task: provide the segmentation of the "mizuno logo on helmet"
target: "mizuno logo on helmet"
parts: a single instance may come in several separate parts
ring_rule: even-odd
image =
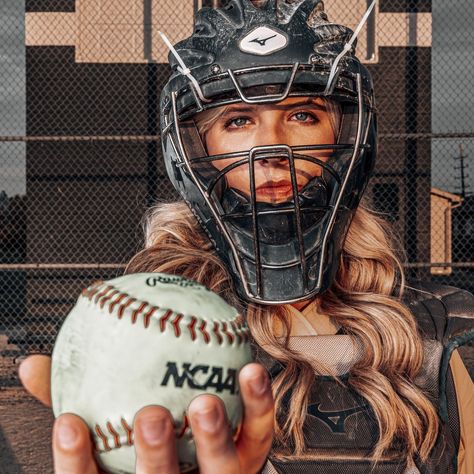
[[[240,41],[239,48],[244,52],[261,56],[268,55],[285,48],[288,43],[288,37],[282,32],[266,26],[259,27],[248,34]]]
[[[276,37],[277,36],[276,34],[274,35],[264,39],[260,39],[256,38],[250,41],[250,42],[254,42],[259,44],[259,45],[263,47],[265,46],[267,41]]]

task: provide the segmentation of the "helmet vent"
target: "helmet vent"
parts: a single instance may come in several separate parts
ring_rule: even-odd
[[[277,16],[279,24],[289,24],[299,7],[303,4],[305,0],[277,0]]]
[[[313,10],[309,16],[307,22],[308,26],[311,28],[315,28],[321,24],[324,23],[329,22],[328,17],[324,10],[324,4],[321,0]]]

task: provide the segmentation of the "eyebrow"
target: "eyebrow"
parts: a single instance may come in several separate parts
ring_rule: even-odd
[[[326,105],[322,105],[311,100],[305,100],[286,105],[280,104],[275,104],[270,107],[278,110],[282,110],[286,111],[303,106],[309,106],[312,108],[322,111],[327,112],[327,108]],[[233,104],[235,105],[230,105],[223,115],[224,116],[234,112],[246,113],[250,113],[255,112],[260,105],[247,105]]]

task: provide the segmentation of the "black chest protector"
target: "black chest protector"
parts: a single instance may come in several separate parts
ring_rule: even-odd
[[[395,445],[391,453],[374,467],[368,459],[378,438],[378,426],[372,410],[365,400],[346,384],[340,384],[331,377],[318,376],[311,389],[307,416],[304,427],[307,450],[303,456],[297,458],[287,455],[283,461],[276,453],[285,453],[285,447],[275,445],[269,459],[275,470],[282,474],[357,474],[361,473],[388,474],[407,473],[407,459]],[[424,342],[425,356],[422,370],[414,382],[425,391],[437,408],[441,420],[440,431],[436,445],[427,463],[414,459],[416,466],[422,474],[449,474],[457,472],[457,455],[460,437],[460,428],[455,389],[449,363],[453,350],[474,338],[474,297],[466,291],[432,283],[421,284],[406,289],[405,302],[415,316]],[[282,366],[258,348],[256,354],[257,360],[267,367],[272,378],[282,370]],[[348,379],[347,375],[340,378],[342,382]]]

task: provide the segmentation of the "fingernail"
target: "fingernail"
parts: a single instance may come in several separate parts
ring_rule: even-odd
[[[268,377],[263,374],[260,375],[251,379],[250,385],[251,389],[254,394],[255,395],[260,396],[264,394],[268,388],[269,387],[268,378]]]
[[[155,443],[161,439],[163,435],[165,428],[165,421],[161,418],[156,418],[154,419],[147,419],[141,422],[140,427],[141,432],[144,439],[147,443]]]
[[[59,424],[58,429],[58,437],[60,445],[63,448],[69,449],[75,446],[77,439],[78,433],[76,429],[65,423]]]
[[[195,414],[200,427],[206,431],[210,432],[214,432],[218,428],[219,422],[219,415],[218,411],[214,406],[205,410],[199,411]]]

